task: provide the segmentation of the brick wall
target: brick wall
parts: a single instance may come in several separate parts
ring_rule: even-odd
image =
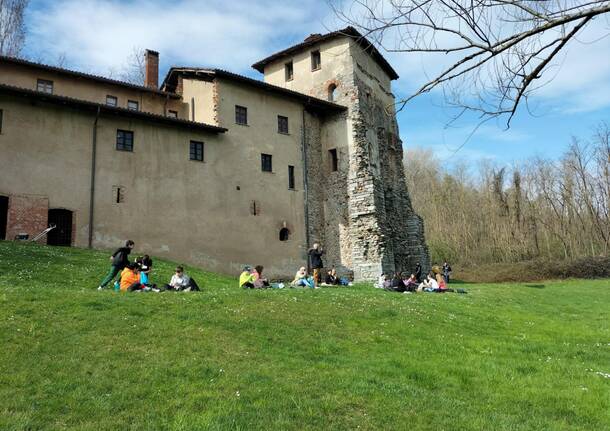
[[[48,227],[48,213],[49,203],[48,198],[40,196],[24,195],[13,195],[9,197],[9,202],[6,238],[10,240],[15,238],[17,234],[26,233],[31,238]],[[43,238],[41,242],[46,243],[46,238]]]

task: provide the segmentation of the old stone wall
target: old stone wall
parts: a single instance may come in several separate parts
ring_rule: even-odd
[[[395,101],[389,87],[389,79],[378,79],[379,70],[369,70],[372,64],[356,49],[343,51],[343,55],[335,60],[332,67],[333,74],[309,89],[308,93],[320,98],[328,98],[330,86],[335,86],[334,101],[348,107],[347,113],[329,118],[307,114],[304,122],[306,135],[307,207],[309,243],[321,242],[326,251],[324,262],[326,267],[335,266],[341,274],[352,276],[357,280],[374,280],[383,272],[412,272],[419,261],[425,270],[429,267],[429,258],[423,235],[423,222],[413,211],[406,186],[402,164],[403,152],[396,120],[393,110],[385,111]],[[338,158],[338,170],[332,171],[329,153],[330,149],[336,149]]]
[[[368,159],[368,170],[370,174],[366,173],[367,164],[361,163],[356,170],[357,176],[364,178],[371,175],[373,187],[369,186],[374,204],[374,220],[370,220],[365,227],[364,236],[370,236],[369,245],[377,246],[381,268],[379,272],[413,272],[418,261],[426,271],[430,266],[428,253],[423,232],[423,221],[414,213],[407,190],[402,161],[403,151],[395,116],[388,102],[387,94],[382,93],[356,76],[354,84],[358,90],[357,114],[360,120],[359,124],[360,130],[354,127],[354,144],[356,148],[368,147],[368,151],[364,151],[364,157]],[[372,278],[370,273],[367,278]]]

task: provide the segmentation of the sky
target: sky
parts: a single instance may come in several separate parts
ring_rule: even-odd
[[[63,67],[102,75],[115,77],[135,48],[147,48],[159,51],[161,80],[170,66],[197,66],[221,68],[262,80],[262,75],[251,68],[251,64],[277,51],[300,42],[311,33],[322,33],[345,27],[335,16],[325,0],[122,0],[31,0],[26,17],[28,32],[24,54],[37,61],[53,63],[63,58]],[[431,149],[440,161],[450,166],[457,162],[476,162],[481,159],[491,160],[499,165],[508,165],[539,156],[557,159],[566,150],[574,136],[587,140],[602,121],[610,122],[610,37],[602,37],[610,31],[608,20],[598,19],[569,46],[561,60],[561,67],[553,69],[554,79],[530,100],[530,109],[534,112],[520,111],[507,131],[503,122],[488,122],[477,129],[478,119],[468,118],[455,125],[448,126],[452,113],[443,103],[442,95],[435,92],[417,98],[397,115],[403,147]],[[389,53],[381,51],[401,77],[392,83],[396,98],[407,95],[425,82],[426,73],[436,65],[416,54]]]

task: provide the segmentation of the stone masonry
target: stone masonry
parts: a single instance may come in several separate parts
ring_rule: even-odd
[[[403,167],[403,149],[393,108],[388,110],[394,100],[392,94],[386,91],[373,74],[366,71],[353,56],[349,67],[337,68],[336,77],[313,88],[310,94],[324,99],[331,84],[337,85],[336,102],[348,106],[348,112],[338,118],[316,118],[307,114],[305,119],[308,185],[307,201],[310,239],[323,243],[326,250],[325,267],[335,266],[340,274],[351,276],[356,280],[375,280],[381,273],[412,272],[418,261],[426,272],[430,267],[429,256],[424,236],[423,221],[413,210],[406,186]],[[344,139],[333,136],[324,136],[329,124],[337,122],[347,123]],[[338,172],[329,171],[328,151],[331,147],[337,149],[339,161]]]

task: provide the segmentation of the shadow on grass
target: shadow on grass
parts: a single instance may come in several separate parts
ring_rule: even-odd
[[[541,289],[545,288],[545,285],[543,284],[527,284],[524,286],[531,288]]]

